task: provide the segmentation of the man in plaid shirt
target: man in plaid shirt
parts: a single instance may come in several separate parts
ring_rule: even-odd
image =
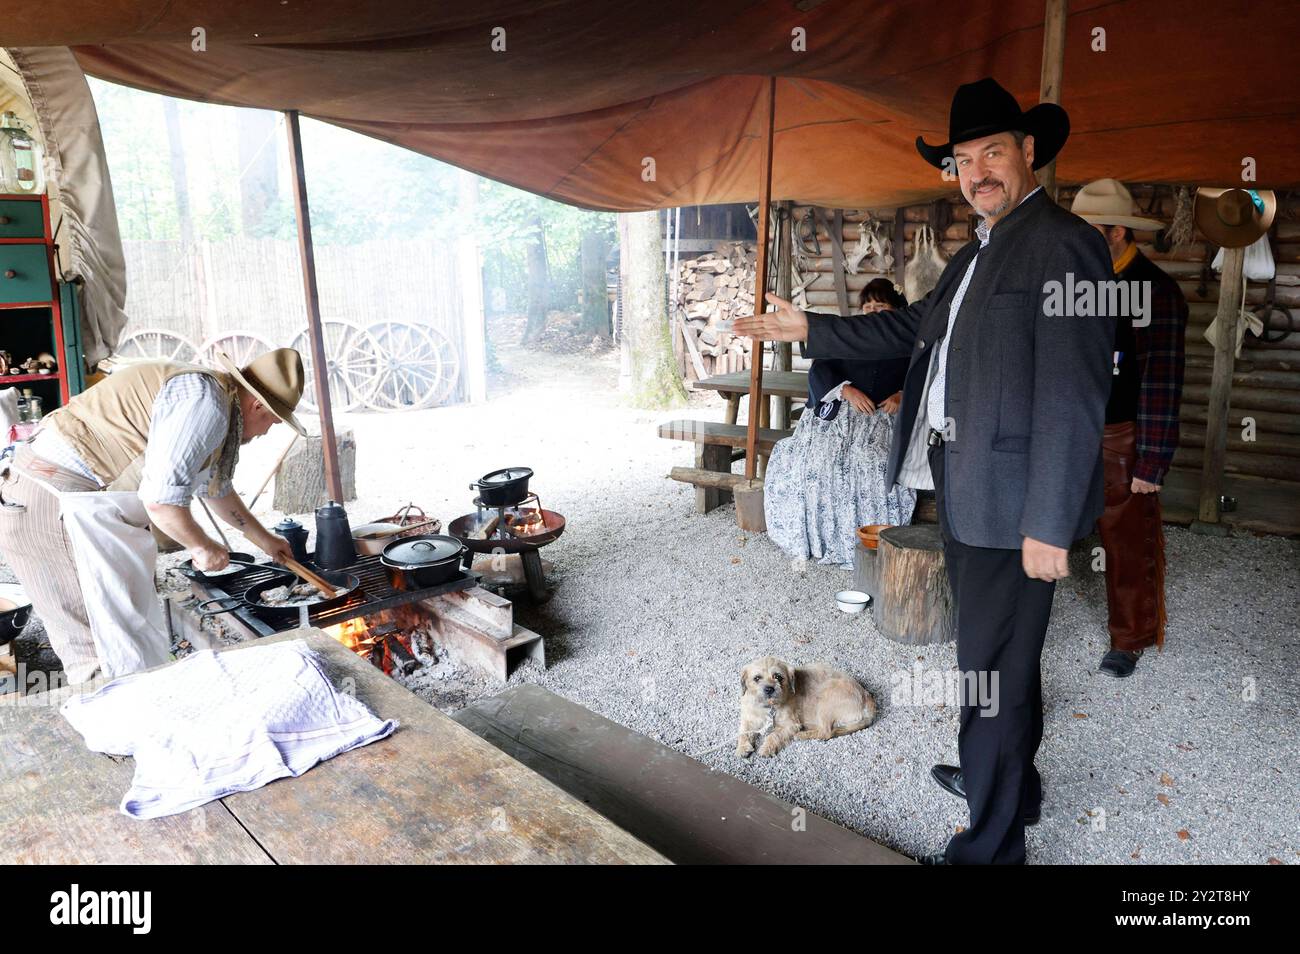
[[[1103,440],[1105,510],[1098,523],[1105,557],[1111,647],[1101,661],[1101,672],[1121,678],[1131,675],[1143,651],[1153,645],[1163,648],[1166,618],[1164,598],[1164,546],[1159,492],[1179,441],[1179,415],[1184,367],[1184,340],[1189,308],[1177,283],[1142,254],[1134,241],[1133,228],[1159,230],[1165,224],[1142,216],[1127,189],[1115,179],[1102,179],[1081,188],[1071,209],[1099,229],[1110,249],[1116,278],[1137,291],[1142,313],[1120,318],[1116,334],[1112,385]]]

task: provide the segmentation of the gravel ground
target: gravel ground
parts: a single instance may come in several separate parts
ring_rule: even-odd
[[[721,420],[721,401],[699,393],[683,411],[647,412],[618,406],[616,354],[537,354],[498,344],[502,373],[494,375],[486,405],[401,414],[345,416],[357,434],[359,502],[349,505],[354,521],[373,518],[412,498],[445,522],[472,507],[468,481],[499,466],[529,465],[545,506],[567,515],[568,529],[545,553],[554,563],[555,598],[538,608],[517,602],[516,619],[545,636],[549,669],[525,666],[510,681],[538,683],[680,751],[912,856],[939,849],[967,818],[962,803],[938,789],[927,776],[932,763],[956,761],[957,708],[929,690],[909,695],[914,677],[925,688],[956,670],[953,645],[909,649],[882,639],[867,615],[844,616],[830,597],[849,580],[848,570],[793,563],[763,536],[738,532],[731,506],[699,516],[692,488],[665,478],[671,465],[691,462],[689,446],[656,438],[655,424],[678,415]],[[1033,863],[1300,862],[1297,827],[1300,693],[1292,662],[1300,649],[1300,541],[1261,537],[1210,538],[1168,527],[1168,648],[1145,656],[1132,679],[1116,682],[1095,670],[1106,641],[1104,580],[1087,566],[1087,541],[1073,559],[1075,574],[1059,585],[1044,654],[1045,737],[1037,761],[1045,783],[1044,819],[1028,833]],[[878,697],[881,716],[870,729],[825,743],[796,742],[773,759],[738,759],[734,751],[740,669],[749,659],[770,653],[798,663],[822,660],[851,672]],[[497,690],[492,683],[446,659],[407,685],[445,711]],[[267,447],[250,446],[236,482],[240,490],[254,489],[285,438],[273,434]],[[31,659],[40,649],[39,625],[32,625],[19,652]],[[519,323],[498,323],[493,340],[507,342]],[[269,524],[280,517],[259,507]]]

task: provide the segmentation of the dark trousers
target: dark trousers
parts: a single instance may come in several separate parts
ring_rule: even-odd
[[[942,443],[929,450],[947,569],[957,611],[957,657],[963,688],[958,745],[970,816],[970,826],[950,840],[945,856],[950,864],[1020,864],[1025,862],[1024,814],[1037,814],[1042,799],[1041,780],[1033,762],[1042,737],[1042,708],[1040,659],[1056,584],[1030,579],[1023,571],[1021,550],[971,547],[952,538],[945,513]],[[984,685],[984,706],[973,689]]]

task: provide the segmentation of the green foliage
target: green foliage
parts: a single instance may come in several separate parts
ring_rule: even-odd
[[[615,219],[612,213],[592,212],[552,201],[490,180],[482,180],[479,195],[478,240],[483,253],[486,303],[490,312],[522,312],[526,304],[527,290],[525,260],[525,246],[536,237],[538,230],[534,222],[540,218],[542,236],[546,246],[550,278],[550,309],[577,310],[581,280],[580,243],[584,231],[599,231],[611,240],[615,234]]]
[[[545,199],[490,180],[478,179],[477,222],[463,221],[458,168],[332,125],[303,119],[301,127],[314,241],[321,245],[349,245],[373,239],[434,235],[450,237],[475,228],[483,253],[485,305],[489,313],[524,310],[526,298],[525,248],[537,231],[534,220],[539,219],[549,261],[551,309],[576,310],[581,283],[580,242],[583,231],[599,230],[612,240],[616,226],[613,214],[590,212]],[[241,177],[251,176],[258,167],[248,162],[241,170],[238,113],[235,108],[177,100],[185,178],[195,239],[217,240],[239,236],[288,239],[296,237],[286,133],[280,116],[264,142],[245,143],[245,153],[275,150],[277,172],[273,196],[259,222],[245,232],[241,207]],[[180,240],[180,215],[173,181],[172,154],[161,96],[91,79],[90,83],[99,113],[123,239]]]

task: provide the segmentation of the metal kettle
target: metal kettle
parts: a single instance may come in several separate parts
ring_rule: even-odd
[[[327,569],[338,569],[346,567],[356,562],[357,554],[349,523],[345,509],[337,502],[331,501],[315,511],[316,526],[315,549],[315,562],[319,567]]]
[[[290,546],[294,559],[301,563],[308,561],[307,548],[308,531],[297,520],[287,517],[272,528],[273,532],[285,539]]]

